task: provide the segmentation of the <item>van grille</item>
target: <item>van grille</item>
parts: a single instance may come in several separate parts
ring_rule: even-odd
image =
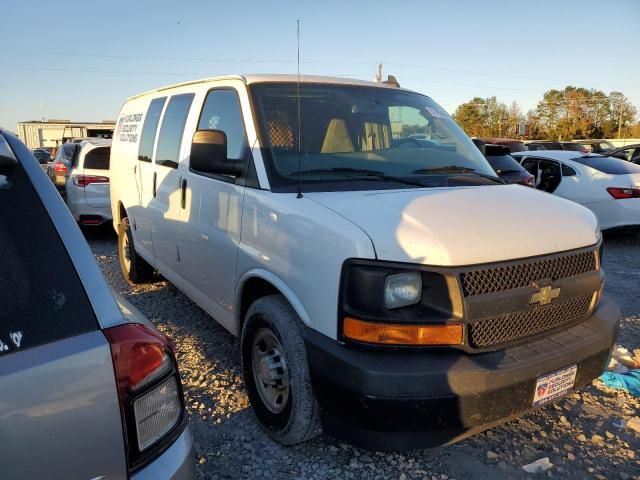
[[[596,251],[588,251],[559,257],[551,258],[525,263],[465,272],[461,274],[461,278],[464,294],[466,296],[480,295],[529,286],[534,282],[547,279],[556,280],[586,273],[597,269]]]
[[[494,347],[542,333],[577,322],[582,319],[588,314],[593,295],[591,294],[576,297],[568,301],[524,311],[507,314],[500,317],[469,323],[469,343],[474,348],[480,349]]]

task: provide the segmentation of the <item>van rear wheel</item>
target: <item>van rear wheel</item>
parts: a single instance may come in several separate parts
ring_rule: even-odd
[[[268,435],[283,445],[294,445],[313,438],[321,433],[318,408],[312,388],[308,367],[305,343],[302,336],[299,317],[284,298],[279,295],[271,295],[259,299],[251,305],[246,315],[241,340],[243,375],[253,410],[259,422]]]
[[[147,283],[152,279],[154,270],[135,250],[131,226],[128,217],[124,217],[120,223],[118,229],[118,252],[121,271],[124,278],[131,284]]]

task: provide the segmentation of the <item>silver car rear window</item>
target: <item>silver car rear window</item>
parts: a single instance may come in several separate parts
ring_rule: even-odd
[[[22,168],[18,166],[10,171],[0,172],[0,273],[0,357],[18,351],[98,329],[98,323],[83,286],[60,238],[47,212]]]

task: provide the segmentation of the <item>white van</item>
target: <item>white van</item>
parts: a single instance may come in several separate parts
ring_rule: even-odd
[[[366,447],[399,449],[448,443],[503,422],[588,384],[603,371],[617,332],[619,308],[602,296],[601,235],[593,213],[575,203],[499,180],[479,151],[443,109],[428,97],[389,84],[330,78],[282,75],[255,75],[206,79],[162,88],[130,98],[120,112],[111,150],[111,199],[123,275],[131,282],[144,282],[155,269],[240,339],[246,388],[258,421],[273,438],[286,445],[301,442],[324,430]]]

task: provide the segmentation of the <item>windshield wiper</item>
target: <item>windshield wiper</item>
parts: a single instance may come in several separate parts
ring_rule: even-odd
[[[434,168],[427,168],[417,169],[411,173],[418,174],[443,173],[449,173],[453,174],[458,173],[468,173],[484,178],[494,181],[497,183],[504,184],[507,182],[498,177],[482,173],[472,168],[450,165],[451,166],[446,166]]]
[[[299,174],[303,176],[311,175],[336,174],[343,174],[350,177],[365,177],[365,179],[373,179],[394,182],[425,188],[429,186],[417,181],[414,181],[400,177],[385,174],[380,171],[347,167],[335,167],[331,168],[315,169],[289,172],[288,176],[294,176]]]

